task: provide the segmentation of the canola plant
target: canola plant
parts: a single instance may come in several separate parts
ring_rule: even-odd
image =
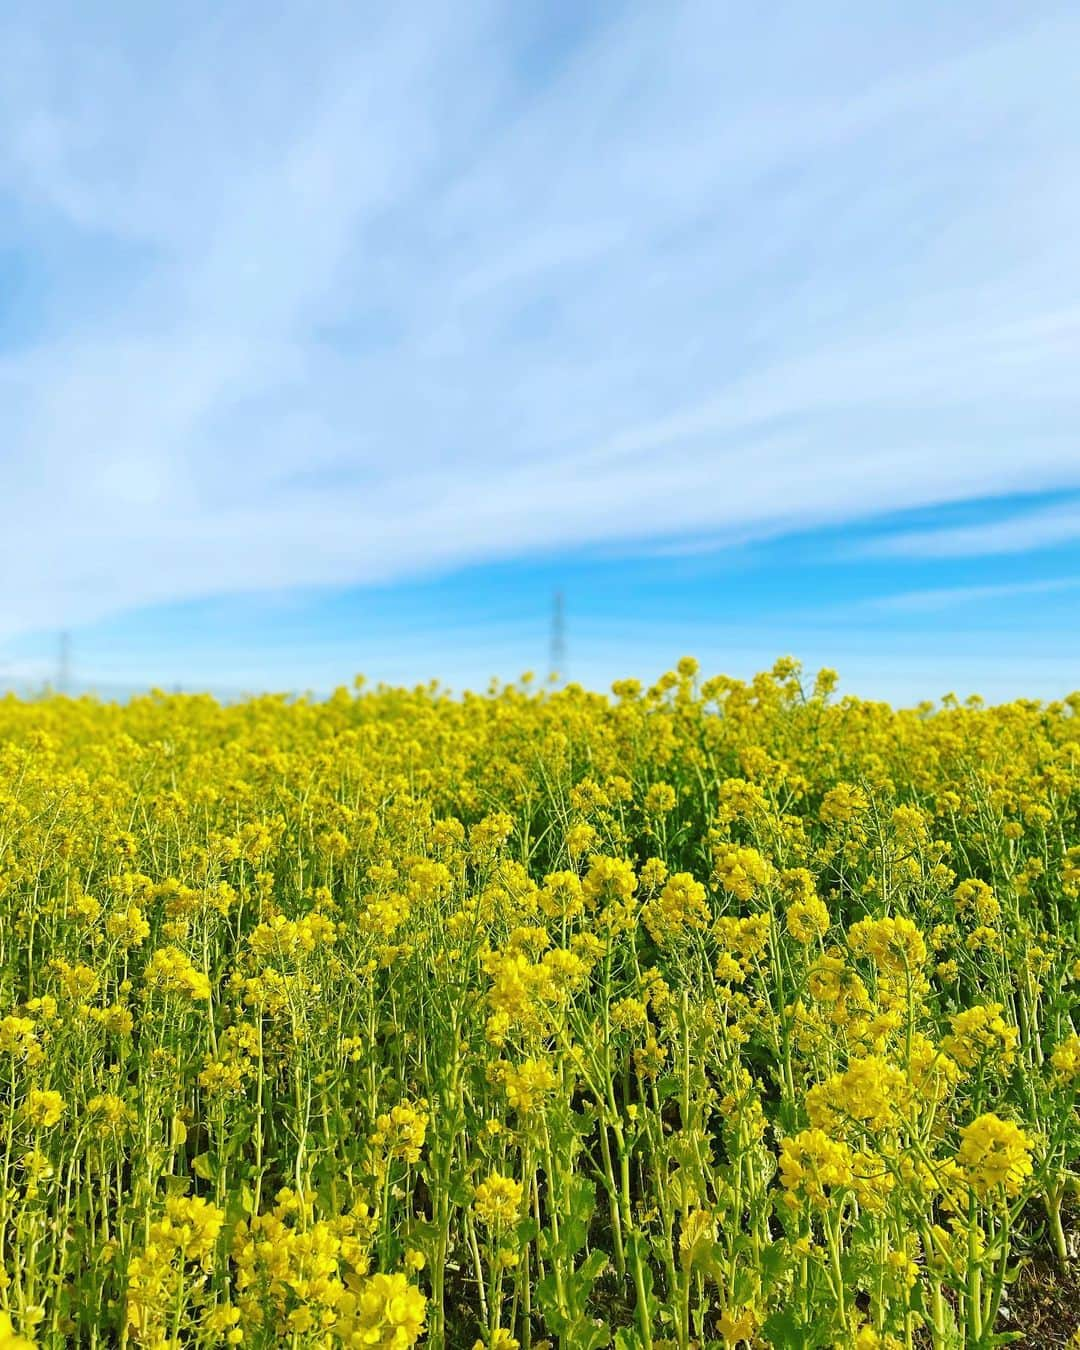
[[[0,1347],[474,1347],[484,1350],[680,1350],[746,1347],[991,1347],[1005,1334],[1008,1282],[1027,1259],[1069,1268],[1077,1217],[1080,940],[1080,699],[989,708],[952,699],[906,711],[835,695],[829,671],[808,688],[789,659],[750,682],[700,676],[689,658],[651,687],[620,681],[610,695],[521,684],[455,698],[438,687],[340,691],[328,701],[149,696],[121,706],[57,697],[0,704]]]

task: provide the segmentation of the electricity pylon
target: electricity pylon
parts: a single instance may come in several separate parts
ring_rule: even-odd
[[[565,614],[563,592],[557,589],[554,594],[551,621],[550,644],[550,673],[554,682],[561,683],[565,681],[566,668]]]

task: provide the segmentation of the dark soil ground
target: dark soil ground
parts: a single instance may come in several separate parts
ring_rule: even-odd
[[[1073,1261],[1066,1272],[1055,1263],[1034,1259],[1025,1264],[1017,1280],[1006,1292],[1007,1315],[1002,1315],[999,1320],[998,1331],[1019,1331],[1024,1338],[1012,1344],[1031,1350],[1051,1350],[1077,1344],[1072,1339],[1080,1326],[1080,1261]]]

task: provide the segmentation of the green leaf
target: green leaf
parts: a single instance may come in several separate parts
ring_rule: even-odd
[[[474,1189],[472,1185],[459,1174],[451,1179],[449,1194],[452,1205],[461,1209],[468,1209],[473,1199]]]
[[[591,1218],[595,1210],[596,1198],[595,1186],[583,1177],[574,1177],[571,1182],[569,1200],[570,1213],[575,1217],[587,1223]]]
[[[536,1285],[536,1299],[543,1312],[546,1325],[556,1336],[562,1336],[569,1324],[568,1319],[559,1306],[557,1288],[554,1274],[549,1273]]]
[[[416,1220],[409,1222],[404,1232],[408,1244],[429,1253],[433,1251],[440,1231],[436,1224],[426,1220]]]
[[[763,1282],[768,1285],[779,1281],[786,1273],[791,1265],[790,1249],[785,1242],[774,1242],[761,1249],[759,1259],[759,1266]]]
[[[647,1259],[648,1241],[640,1231],[635,1230],[628,1235],[627,1242],[628,1256],[632,1259],[639,1259],[641,1263],[641,1274],[644,1291],[646,1310],[650,1321],[655,1321],[658,1313],[658,1305],[653,1293],[654,1280],[652,1267]]]
[[[567,1350],[594,1350],[611,1344],[611,1331],[603,1321],[582,1316],[575,1319],[567,1328],[562,1340]]]
[[[585,1284],[586,1288],[590,1289],[595,1282],[604,1272],[608,1268],[609,1262],[607,1255],[603,1251],[594,1250],[586,1259],[576,1273],[577,1280]]]
[[[555,1249],[557,1259],[561,1258],[568,1262],[575,1255],[584,1247],[588,1236],[588,1226],[587,1222],[571,1214],[564,1220],[560,1229],[558,1243]]]
[[[808,1323],[794,1308],[789,1307],[775,1311],[766,1321],[761,1329],[762,1338],[776,1350],[817,1350],[830,1343],[827,1326],[820,1318]]]
[[[191,1167],[196,1176],[205,1181],[212,1181],[215,1175],[209,1153],[205,1152],[194,1157],[191,1161]]]

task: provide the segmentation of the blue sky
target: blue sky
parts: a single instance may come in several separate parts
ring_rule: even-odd
[[[95,5],[14,0],[0,11],[0,529],[0,677],[35,680],[55,668],[56,632],[70,629],[75,675],[100,687],[329,688],[362,670],[374,679],[476,685],[546,666],[552,591],[565,592],[568,675],[591,684],[659,671],[690,650],[710,669],[746,675],[784,652],[840,668],[846,689],[905,701],[956,691],[1051,697],[1080,685],[1080,102],[1075,95],[1080,15],[1073,4],[597,3]]]

